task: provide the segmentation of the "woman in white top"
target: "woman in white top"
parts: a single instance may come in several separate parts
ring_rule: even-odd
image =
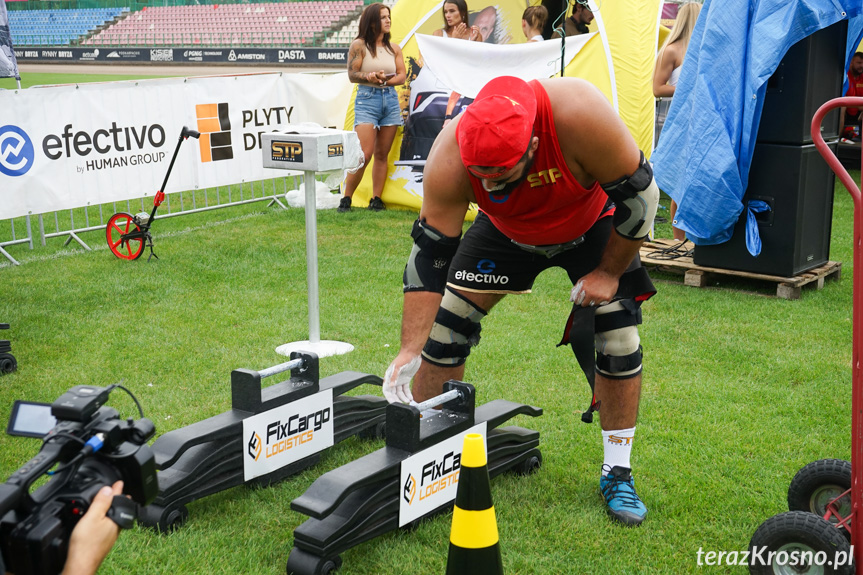
[[[653,94],[658,98],[655,139],[654,145],[658,141],[675,89],[691,35],[700,12],[701,4],[692,2],[683,5],[680,9],[673,27],[658,53],[653,78]],[[672,200],[670,210],[674,240],[685,241],[685,232],[673,226],[678,205]]]
[[[365,169],[373,155],[372,180],[373,195],[368,208],[377,212],[385,209],[381,196],[388,171],[388,155],[398,129],[402,122],[398,96],[394,87],[404,84],[406,77],[406,71],[401,49],[397,43],[390,43],[391,16],[389,8],[380,3],[373,3],[365,8],[360,18],[358,36],[350,45],[348,57],[348,76],[350,81],[358,84],[354,109],[354,128],[358,136],[365,160],[363,167],[346,177],[345,194],[340,203],[338,212],[350,211],[354,192],[362,180]]]
[[[528,43],[533,42],[539,42],[544,40],[542,33],[548,18],[548,11],[546,7],[541,5],[537,6],[530,6],[525,9],[522,18],[522,30],[526,38]]]
[[[443,5],[442,11],[445,27],[434,31],[433,35],[438,37],[462,39],[479,42],[484,40],[478,26],[468,26],[468,7],[465,0],[447,0]],[[447,125],[460,111],[456,109],[456,105],[462,96],[457,92],[453,91],[449,96],[443,126]]]
[[[445,28],[438,29],[433,32],[433,36],[444,37],[448,37],[468,40],[482,42],[483,38],[478,26],[469,26],[468,13],[468,8],[465,0],[448,0],[443,4],[442,13],[444,20]]]

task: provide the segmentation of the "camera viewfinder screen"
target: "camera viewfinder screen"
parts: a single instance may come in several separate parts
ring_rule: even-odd
[[[14,404],[7,429],[7,434],[20,436],[41,438],[56,425],[56,419],[51,413],[51,405],[17,400]]]

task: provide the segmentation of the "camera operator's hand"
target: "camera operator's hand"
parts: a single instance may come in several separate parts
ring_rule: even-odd
[[[118,481],[111,487],[105,486],[94,497],[88,510],[80,520],[73,530],[70,538],[68,554],[62,575],[90,575],[95,574],[98,568],[113,546],[119,535],[120,527],[111,519],[107,517],[107,513],[112,504],[114,495],[122,495],[123,481]]]

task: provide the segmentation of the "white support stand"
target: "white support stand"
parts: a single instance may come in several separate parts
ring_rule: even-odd
[[[346,354],[354,350],[354,346],[348,343],[329,340],[320,340],[320,329],[318,277],[316,185],[315,178],[316,170],[323,168],[322,172],[332,168],[332,157],[320,163],[317,149],[326,150],[333,136],[329,134],[325,135],[265,134],[263,138],[264,167],[304,170],[305,211],[307,273],[309,333],[309,339],[284,344],[276,348],[277,353],[288,356],[295,351],[310,351],[321,357]],[[300,160],[286,160],[292,154]]]

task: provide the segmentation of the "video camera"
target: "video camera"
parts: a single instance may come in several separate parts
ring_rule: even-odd
[[[71,532],[100,488],[123,479],[125,494],[131,497],[115,496],[109,515],[120,527],[130,528],[137,515],[137,504],[146,505],[154,500],[159,490],[154,455],[146,442],[156,433],[154,424],[144,417],[139,402],[132,396],[142,418],[122,420],[116,410],[104,405],[113,389],[118,387],[131,394],[119,384],[105,387],[77,386],[72,388],[50,405],[50,413],[58,422],[43,438],[43,444],[38,454],[0,485],[0,549],[8,571],[20,575],[60,573],[65,565]],[[46,472],[52,478],[30,493],[31,486]]]

